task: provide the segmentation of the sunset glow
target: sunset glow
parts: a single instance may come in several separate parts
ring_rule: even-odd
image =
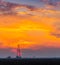
[[[21,49],[30,49],[34,50],[37,49],[41,49],[45,47],[47,47],[60,48],[60,6],[59,8],[60,4],[57,2],[56,6],[49,4],[47,0],[42,0],[41,3],[45,3],[43,7],[40,3],[41,6],[38,5],[40,4],[35,5],[34,3],[34,6],[29,6],[28,4],[24,5],[26,4],[23,5],[22,3],[21,6],[18,2],[16,6],[14,3],[9,8],[9,6],[7,3],[8,9],[6,8],[7,9],[2,9],[0,6],[0,48],[17,48],[18,43],[19,44],[21,45]],[[4,7],[4,4],[3,5]]]

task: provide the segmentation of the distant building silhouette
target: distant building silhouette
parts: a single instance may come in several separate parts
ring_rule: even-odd
[[[11,59],[11,56],[6,57],[9,59]]]

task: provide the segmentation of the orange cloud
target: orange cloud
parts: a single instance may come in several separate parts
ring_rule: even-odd
[[[41,46],[45,47],[43,46],[49,46],[47,47],[51,46],[56,47],[60,47],[60,38],[55,37],[57,36],[51,35],[52,32],[56,33],[55,30],[55,25],[54,27],[55,22],[59,21],[60,19],[59,20],[60,15],[60,11],[56,10],[47,9],[43,8],[35,8],[31,6],[23,5],[18,6],[20,5],[16,5],[15,8],[11,8],[12,12],[16,14],[14,14],[12,15],[11,13],[7,15],[2,15],[0,14],[1,15],[0,18],[0,40],[2,43],[2,45],[0,47],[3,47],[1,48],[6,47],[4,48],[9,47],[16,48],[18,44],[20,44],[22,49],[23,47],[24,49],[29,48],[33,48],[31,49],[37,48],[38,44],[40,48],[40,46]],[[5,10],[4,11],[5,13]]]
[[[45,46],[55,46],[58,41],[58,45],[60,43],[57,37],[56,39],[54,36],[50,35],[50,32],[52,32],[53,28],[52,26],[53,22],[57,20],[56,18],[52,18],[46,17],[44,15],[43,19],[40,15],[40,17],[28,16],[23,17],[19,16],[13,16],[15,15],[11,16],[13,15],[9,15],[7,16],[0,16],[0,21],[3,21],[1,22],[0,23],[0,41],[4,44],[1,46],[6,47],[11,47],[16,48],[17,46],[17,44],[21,44],[21,48],[32,48],[30,47],[34,48],[35,45],[39,45],[42,46],[40,45]],[[56,42],[55,43],[55,44],[52,43]],[[56,48],[58,46],[57,44]]]

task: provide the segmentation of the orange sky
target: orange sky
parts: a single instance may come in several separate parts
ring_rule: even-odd
[[[16,9],[20,8],[18,7],[16,8],[15,8],[14,12],[15,12],[17,13],[12,15],[13,14],[9,15],[1,15],[0,18],[0,41],[1,43],[0,48],[6,48],[7,47],[16,48],[19,43],[21,46],[21,48],[25,49],[28,48],[36,49],[37,47],[37,49],[40,48],[36,46],[43,46],[41,47],[46,46],[51,47],[49,46],[54,47],[60,47],[60,37],[56,35],[59,33],[60,33],[60,32],[56,26],[55,25],[54,27],[55,23],[59,23],[60,19],[60,15],[59,17],[60,11],[56,10],[58,11],[52,10],[47,10],[43,8],[43,9],[38,8],[38,9],[32,11],[27,8],[26,10],[26,7],[21,7],[25,9],[25,11],[19,11],[16,12],[16,10]]]

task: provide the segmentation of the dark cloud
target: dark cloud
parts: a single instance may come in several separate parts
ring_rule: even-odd
[[[1,2],[0,3],[0,14],[15,14],[17,13],[13,10],[18,7],[20,8],[23,7],[27,8],[32,11],[33,10],[37,9],[33,6],[29,5],[24,5],[13,3],[3,1]]]
[[[56,38],[60,38],[60,34],[58,33],[52,33],[50,34],[56,37]]]
[[[26,8],[31,11],[35,11],[39,9],[40,8],[38,8],[35,6],[33,6],[29,4],[30,5],[24,4],[15,3],[3,1],[1,2],[0,3],[0,14],[4,14],[7,15],[5,14],[11,15],[9,14],[13,15],[12,14],[16,15],[17,14],[17,9],[15,8],[19,8],[19,9],[18,12],[19,11],[21,7]],[[51,1],[51,2],[48,0],[39,0],[40,2],[44,2],[49,4],[50,5],[54,5],[55,6],[57,2],[58,2],[60,1],[54,2]],[[36,1],[37,0],[35,0],[35,1]],[[15,12],[15,10],[16,10],[16,11]]]
[[[45,3],[45,4],[52,5],[52,6],[57,6],[57,5],[60,5],[60,0],[23,0],[23,1],[22,0],[17,0],[17,1],[16,0],[7,0],[9,2],[17,3],[17,2],[21,4],[22,2],[26,4],[31,3],[33,4],[35,3],[35,6],[37,4],[37,5],[41,5]],[[3,1],[6,1],[6,0]],[[41,4],[41,3],[43,3]],[[40,4],[39,4],[40,3]],[[30,4],[29,4],[30,5]]]
[[[50,5],[55,6],[60,5],[60,0],[40,0],[40,1]]]

